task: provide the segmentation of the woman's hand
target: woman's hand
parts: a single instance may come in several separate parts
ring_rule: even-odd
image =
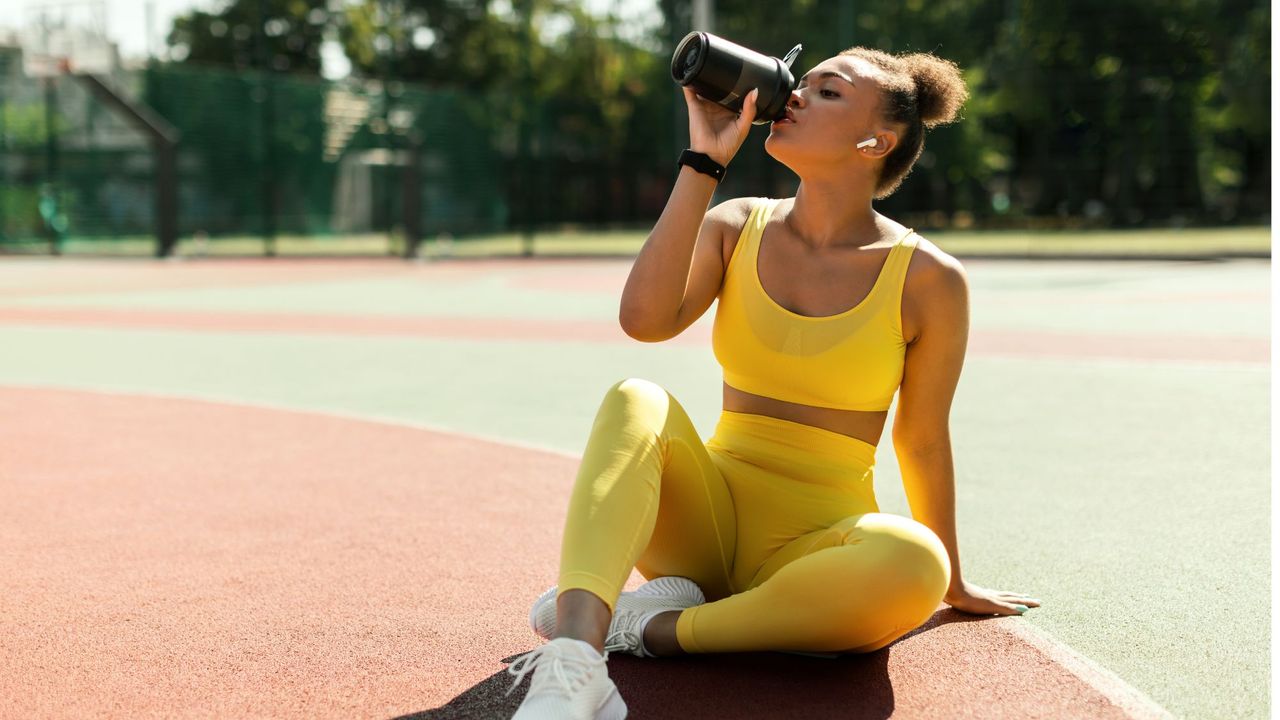
[[[997,614],[1004,615],[1021,615],[1022,611],[1015,609],[1015,604],[1027,607],[1040,607],[1040,601],[1024,594],[986,589],[966,581],[962,581],[962,589],[954,593],[949,593],[944,598],[944,602],[956,609],[969,613],[983,615]]]
[[[688,107],[690,123],[690,149],[706,154],[721,165],[727,165],[745,140],[756,114],[756,98],[759,91],[754,89],[745,97],[741,113],[736,113],[717,103],[698,96],[694,90],[687,86],[682,87]]]

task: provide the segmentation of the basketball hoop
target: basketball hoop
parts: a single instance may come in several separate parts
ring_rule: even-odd
[[[26,18],[19,40],[23,55],[23,72],[30,78],[50,78],[70,73],[83,74],[109,74],[119,66],[115,45],[106,36],[105,0],[38,0],[26,7]]]

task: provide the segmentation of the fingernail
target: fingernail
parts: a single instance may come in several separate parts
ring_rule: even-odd
[[[1018,604],[1013,607],[1020,613],[1023,613],[1029,609],[1027,606]]]

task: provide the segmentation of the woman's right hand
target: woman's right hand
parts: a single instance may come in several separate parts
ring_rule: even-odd
[[[745,97],[741,113],[736,113],[717,103],[698,96],[690,86],[682,86],[688,108],[690,121],[690,149],[706,154],[721,165],[728,165],[744,141],[755,118],[758,89],[754,89]]]

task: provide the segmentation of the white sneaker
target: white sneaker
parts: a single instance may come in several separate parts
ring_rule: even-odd
[[[621,651],[640,657],[655,657],[645,649],[641,640],[642,629],[649,618],[661,612],[684,609],[705,603],[705,596],[696,583],[687,578],[677,576],[657,577],[633,591],[621,593],[617,601],[605,641],[605,651]],[[552,586],[535,601],[530,610],[530,627],[541,637],[549,639],[555,635],[557,617],[556,598],[558,586]]]
[[[518,678],[505,695],[510,695],[528,673],[537,670],[532,676],[529,689],[512,720],[623,720],[627,714],[627,707],[607,673],[606,663],[609,651],[601,655],[586,642],[570,638],[557,638],[519,657],[506,670]]]

